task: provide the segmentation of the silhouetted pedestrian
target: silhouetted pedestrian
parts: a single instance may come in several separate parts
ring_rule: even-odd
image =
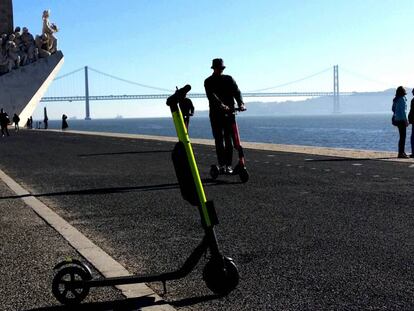
[[[183,118],[187,129],[188,131],[189,126],[190,116],[193,116],[194,114],[194,107],[192,102],[191,99],[190,99],[186,97],[179,103],[181,112],[182,112]]]
[[[398,154],[398,158],[408,158],[405,152],[406,129],[409,124],[406,113],[407,106],[406,103],[406,96],[405,98],[406,92],[403,86],[399,86],[396,91],[396,94],[393,100],[392,110],[394,114],[393,115],[393,124],[398,127],[399,133]]]
[[[30,119],[30,127],[28,128],[32,129],[33,127],[33,119],[31,115],[29,119]]]
[[[18,132],[19,130],[19,124],[20,120],[19,116],[15,113],[12,120],[14,124],[15,128],[15,131]]]
[[[47,110],[45,106],[44,109],[44,121],[43,119],[44,125],[44,129],[48,129],[48,121]]]
[[[6,136],[4,135],[10,136],[7,128],[10,122],[8,114],[5,112],[4,111],[2,107],[0,110],[0,124],[2,137]]]
[[[66,120],[67,120],[67,117],[64,113],[62,116],[62,130],[66,130],[64,129],[68,128],[68,124]]]
[[[411,142],[411,153],[410,158],[414,158],[414,97],[413,97],[412,101],[411,99],[410,111],[408,115],[408,120],[411,125],[412,123],[412,130],[410,142]],[[412,95],[414,96],[414,89],[412,91]]]

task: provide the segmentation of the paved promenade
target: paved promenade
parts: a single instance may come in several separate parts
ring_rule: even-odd
[[[238,288],[225,298],[216,297],[205,287],[201,275],[205,259],[187,279],[168,283],[168,294],[161,297],[171,306],[180,310],[414,310],[414,207],[413,186],[414,161],[394,161],[395,153],[377,153],[343,150],[247,144],[264,150],[246,149],[251,180],[246,184],[241,184],[237,177],[221,177],[216,182],[208,179],[209,166],[215,162],[214,149],[209,141],[197,141],[194,148],[208,199],[214,199],[220,221],[217,230],[219,242],[225,254],[234,258],[239,267],[241,278]],[[22,131],[17,135],[0,141],[0,169],[94,243],[131,273],[160,272],[177,269],[202,237],[198,212],[181,198],[170,156],[174,142],[149,139],[135,139],[128,135],[113,137],[42,131]],[[72,246],[33,212],[21,198],[0,182],[1,257],[2,279],[0,287],[0,310],[65,310],[50,294],[53,265],[68,256],[82,258]],[[126,299],[117,288],[92,289],[85,310],[137,310],[148,302],[138,299]],[[163,292],[159,283],[148,284],[160,296]]]

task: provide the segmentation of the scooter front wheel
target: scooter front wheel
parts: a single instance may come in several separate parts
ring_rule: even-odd
[[[222,260],[212,259],[208,262],[204,268],[203,273],[203,279],[205,282],[207,287],[213,292],[218,295],[226,295],[232,291],[238,285],[239,279],[239,273],[237,267],[232,259],[224,256]]]
[[[218,178],[219,174],[219,169],[217,165],[212,165],[210,169],[210,175],[213,180],[216,180]]]
[[[78,285],[79,283],[85,281],[90,280],[90,276],[85,270],[78,266],[67,266],[58,271],[53,280],[52,287],[52,292],[56,299],[61,303],[65,305],[73,305],[81,303],[87,296],[89,292],[89,287],[85,284]]]

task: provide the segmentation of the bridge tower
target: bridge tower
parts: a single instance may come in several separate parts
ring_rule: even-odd
[[[339,72],[338,65],[334,65],[333,70],[333,78],[334,82],[333,87],[333,113],[340,113],[340,106],[339,87]]]
[[[85,74],[85,120],[91,120],[90,115],[89,97],[89,90],[88,73],[88,66],[85,66],[84,70]]]
[[[0,34],[10,34],[12,33],[14,29],[13,22],[13,11],[12,0],[3,0],[1,1],[0,2]]]

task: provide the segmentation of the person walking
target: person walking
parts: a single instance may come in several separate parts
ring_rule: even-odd
[[[414,97],[411,100],[410,110],[408,116],[408,122],[412,125],[411,140],[410,138],[411,148],[411,153],[410,158],[414,158]],[[413,88],[412,93],[413,97],[414,95],[414,90]]]
[[[406,113],[407,106],[406,103],[406,91],[403,86],[399,86],[396,91],[395,98],[394,96],[392,108],[393,114],[393,124],[398,127],[399,133],[398,154],[398,158],[408,158],[405,152],[406,129],[409,124]]]
[[[10,122],[8,114],[1,108],[0,111],[0,124],[2,137],[6,136],[4,135],[10,136],[8,130],[8,126]]]
[[[241,93],[234,79],[229,75],[223,75],[225,67],[222,59],[217,58],[212,61],[213,74],[205,80],[204,85],[209,104],[210,111],[209,114],[213,136],[215,140],[215,144],[219,168],[220,173],[225,173],[229,174],[233,173],[232,164],[233,148],[232,139],[233,141],[232,127],[235,122],[235,99],[241,112],[246,110]]]
[[[194,115],[194,106],[191,100],[192,99],[190,99],[186,97],[179,103],[180,109],[182,113],[185,125],[188,132],[189,127],[190,117]]]
[[[67,117],[64,113],[62,116],[62,130],[64,130],[68,128],[68,124],[66,120],[67,120]]]
[[[19,116],[15,113],[12,120],[14,124],[15,128],[15,131],[18,132],[19,130],[19,124],[20,120]]]

